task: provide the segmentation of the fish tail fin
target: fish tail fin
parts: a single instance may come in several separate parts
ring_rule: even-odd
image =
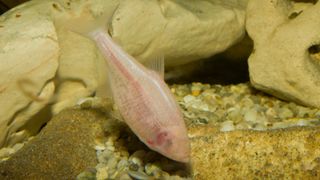
[[[103,30],[108,31],[109,25],[111,22],[113,15],[117,9],[118,7],[119,6],[115,6],[114,10],[107,11],[101,12],[101,13],[97,15],[93,15],[92,12],[89,16],[87,15],[80,16],[70,19],[61,19],[55,23],[57,27],[62,27],[73,32],[80,34],[86,37],[91,38],[90,34],[94,31],[98,29],[102,29]]]

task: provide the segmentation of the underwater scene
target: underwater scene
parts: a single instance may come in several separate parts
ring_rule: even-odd
[[[316,0],[114,0],[0,0],[0,180],[40,179],[115,180],[200,180],[230,179],[320,179],[320,2]]]

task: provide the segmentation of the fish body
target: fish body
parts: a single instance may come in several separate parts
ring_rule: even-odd
[[[143,142],[150,148],[174,160],[182,162],[189,162],[190,158],[190,145],[186,128],[181,111],[170,90],[160,75],[154,71],[146,68],[123,50],[120,46],[115,43],[106,31],[101,28],[90,33],[90,37],[95,41],[102,54],[105,58],[107,62],[109,78],[113,99],[119,110],[124,120],[132,130],[139,138]]]

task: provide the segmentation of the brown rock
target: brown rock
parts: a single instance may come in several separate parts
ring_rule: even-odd
[[[100,124],[104,118],[103,115],[93,111],[87,110],[78,110],[72,109],[70,110],[64,110],[49,122],[43,129],[39,135],[34,138],[31,142],[27,144],[19,151],[8,160],[0,164],[0,179],[73,179],[80,173],[88,168],[93,167],[97,164],[96,155],[94,147],[94,142],[98,136],[102,136],[103,131]]]
[[[194,178],[198,180],[217,179],[305,179],[320,179],[320,128],[295,128],[267,131],[243,131],[221,132],[213,128],[207,127],[191,129],[192,149],[192,161]]]

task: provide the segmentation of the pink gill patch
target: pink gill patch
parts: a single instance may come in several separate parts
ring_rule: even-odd
[[[158,134],[156,138],[156,141],[150,140],[152,139],[147,139],[147,144],[150,146],[154,146],[155,144],[158,145],[162,145],[166,140],[167,134],[168,136],[167,132],[162,132]]]
[[[168,132],[162,132],[158,134],[156,140],[156,144],[158,145],[162,145],[165,141],[168,134],[166,133]]]

